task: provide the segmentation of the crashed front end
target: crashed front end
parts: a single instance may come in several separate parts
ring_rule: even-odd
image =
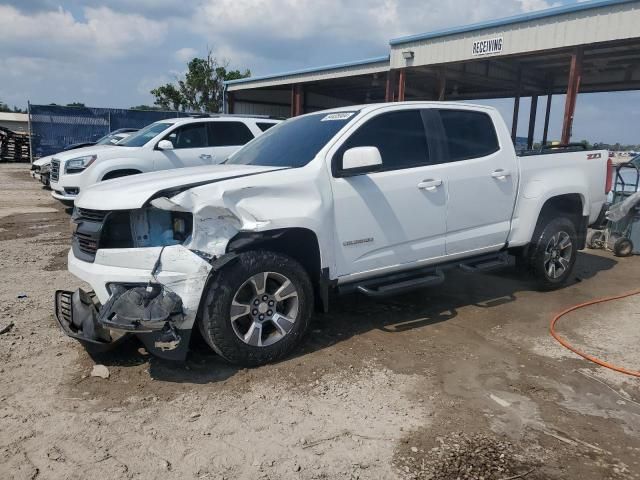
[[[207,241],[200,238],[230,238],[237,232],[229,218],[220,218],[215,213],[204,219],[162,197],[142,208],[110,211],[76,208],[72,218],[74,230],[68,264],[69,271],[92,287],[91,293],[80,289],[75,292],[57,291],[55,301],[55,315],[63,331],[93,350],[107,350],[132,334],[138,337],[152,354],[165,359],[183,360],[188,352],[191,332],[195,323],[203,290],[219,255],[224,255],[225,241],[220,248],[208,248]]]

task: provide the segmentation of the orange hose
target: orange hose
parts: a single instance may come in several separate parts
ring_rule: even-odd
[[[592,305],[629,297],[635,295],[640,294],[640,290],[633,291],[614,296],[607,297],[594,300],[573,306],[555,315],[551,321],[550,328],[551,335],[563,346],[578,355],[592,362],[615,371],[632,376],[640,377],[640,371],[634,371],[608,363],[581,351],[574,347],[556,333],[555,328],[556,324],[561,317],[573,311]]]

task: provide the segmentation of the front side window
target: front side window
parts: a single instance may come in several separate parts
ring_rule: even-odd
[[[337,152],[337,158],[341,159],[345,151],[352,148],[369,146],[379,148],[382,160],[382,170],[392,170],[422,166],[429,163],[429,155],[425,131],[420,110],[400,110],[379,115],[368,121],[349,137]]]
[[[270,122],[256,122],[256,124],[260,130],[264,132],[275,125],[276,125],[276,123]]]
[[[126,138],[117,144],[120,146],[135,147],[140,147],[144,145],[161,133],[171,127],[174,124],[165,122],[158,122],[149,125]]]
[[[254,138],[253,135],[249,129],[244,123],[235,121],[217,121],[208,123],[209,139],[209,147],[237,146],[244,145]]]
[[[178,128],[169,134],[166,139],[172,142],[174,149],[199,148],[203,148],[207,147],[207,131],[204,123],[191,123]]]
[[[230,164],[239,164],[297,168],[307,165],[330,140],[349,122],[353,119],[357,112],[352,112],[327,113],[311,114],[293,118],[281,123],[270,129],[230,157],[225,163]]]
[[[483,157],[491,154],[499,150],[499,144],[491,116],[481,112],[462,110],[444,110],[439,111],[440,116],[446,137],[446,143],[448,147],[450,162]]]

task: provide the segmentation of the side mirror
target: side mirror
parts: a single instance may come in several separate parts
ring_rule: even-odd
[[[162,150],[173,150],[174,147],[171,141],[165,139],[160,141],[159,141],[157,145],[157,149]]]
[[[382,166],[382,159],[379,150],[375,147],[370,147],[357,147],[346,150],[343,155],[342,162],[342,166],[338,173],[338,176],[343,177],[365,174],[379,170]]]

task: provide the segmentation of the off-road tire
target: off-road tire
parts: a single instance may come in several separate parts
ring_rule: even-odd
[[[237,258],[222,268],[212,276],[204,293],[204,299],[199,320],[199,327],[205,341],[213,350],[229,363],[246,367],[253,367],[276,361],[289,353],[299,344],[307,329],[312,314],[314,301],[312,284],[306,271],[298,262],[287,256],[275,252],[257,250],[241,253]],[[264,346],[253,346],[243,342],[236,334],[231,323],[231,306],[235,295],[245,282],[253,276],[262,272],[274,272],[285,276],[294,284],[298,295],[298,314],[291,330],[281,339],[272,345]]]
[[[577,256],[577,250],[578,242],[575,224],[572,220],[566,217],[554,217],[551,215],[546,215],[540,222],[536,228],[532,242],[529,246],[526,261],[528,265],[528,269],[535,281],[538,289],[546,291],[556,289],[562,287],[567,281],[572,273]],[[568,235],[571,241],[571,251],[569,263],[564,272],[559,276],[555,278],[549,275],[545,265],[545,253],[550,241],[553,237],[562,232]]]

